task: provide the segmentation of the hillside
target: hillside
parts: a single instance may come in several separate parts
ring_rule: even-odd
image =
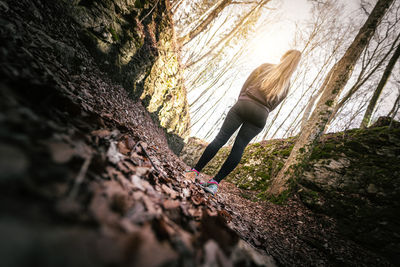
[[[81,1],[9,0],[0,2],[1,39],[0,48],[0,209],[0,255],[2,266],[249,266],[392,266],[396,258],[341,232],[341,222],[337,217],[320,212],[329,202],[308,201],[306,197],[317,193],[321,200],[331,197],[301,181],[302,192],[288,196],[285,206],[255,199],[264,184],[252,173],[259,164],[248,156],[240,178],[223,182],[220,191],[215,198],[205,193],[196,182],[184,179],[184,172],[190,168],[176,155],[182,148],[189,120],[185,89],[182,85],[168,1],[86,0]],[[376,145],[387,150],[398,140],[398,127],[384,136],[376,135],[380,140]],[[392,224],[393,217],[388,217],[380,233],[393,233],[398,224]],[[284,140],[277,155],[283,159],[289,151],[290,141]],[[258,153],[264,153],[268,144],[263,143],[249,148]],[[376,192],[369,195],[371,199],[388,184],[374,182]],[[319,158],[325,160],[330,146],[315,151],[324,151]],[[385,192],[385,200],[398,199],[396,195]],[[393,235],[392,241],[396,250],[398,237]],[[393,202],[390,207],[397,208],[398,202]],[[391,150],[395,158],[399,150]],[[312,178],[315,168],[308,170]],[[388,182],[397,185],[395,179]]]
[[[398,164],[400,155],[400,133],[399,122],[391,122],[390,118],[382,117],[374,124],[366,130],[355,129],[344,132],[325,135],[315,147],[309,161],[302,164],[303,173],[292,183],[291,192],[270,201],[277,203],[284,203],[293,194],[298,195],[299,199],[312,211],[335,219],[340,233],[360,244],[389,258],[394,262],[398,261],[398,252],[400,248],[400,240],[398,234],[400,230],[398,223],[400,217],[396,211],[400,208],[400,165]],[[239,166],[225,179],[249,193],[244,195],[255,201],[265,200],[264,193],[274,176],[280,171],[292,148],[295,138],[283,140],[271,140],[252,144],[247,147]],[[194,165],[207,144],[195,138],[191,138],[181,154],[181,158],[189,165]],[[231,147],[224,147],[205,168],[204,172],[210,175],[216,173],[228,155]]]

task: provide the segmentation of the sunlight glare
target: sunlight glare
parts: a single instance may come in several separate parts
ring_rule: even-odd
[[[279,63],[280,59],[284,52],[291,48],[289,46],[292,40],[293,32],[290,28],[279,27],[279,29],[276,28],[272,30],[268,31],[261,32],[258,37],[253,40],[252,45],[251,54],[250,58],[254,59],[254,64],[259,65],[266,62],[275,64]]]

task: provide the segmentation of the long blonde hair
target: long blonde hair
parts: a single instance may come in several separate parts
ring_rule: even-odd
[[[301,52],[297,50],[289,50],[280,58],[280,63],[269,68],[259,75],[260,79],[260,89],[264,94],[268,100],[272,100],[281,99],[281,98],[288,86],[291,76],[296,69],[301,58]]]

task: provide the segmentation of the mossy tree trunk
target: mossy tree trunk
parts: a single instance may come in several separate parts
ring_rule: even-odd
[[[369,103],[360,126],[362,128],[367,128],[371,120],[371,117],[379,98],[389,78],[396,63],[400,56],[400,44],[398,44],[396,49],[394,53],[389,61],[377,86]]]
[[[275,177],[267,191],[268,194],[276,196],[288,189],[288,181],[296,175],[295,170],[302,162],[306,162],[314,145],[319,139],[324,132],[328,125],[328,120],[340,94],[350,77],[355,65],[363,50],[369,42],[382,18],[394,0],[378,0],[373,10],[342,58],[335,64],[324,82],[325,86],[321,97],[315,109],[307,123],[304,129],[300,134],[296,143],[287,161],[276,177]]]

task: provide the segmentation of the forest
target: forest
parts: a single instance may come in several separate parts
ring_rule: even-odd
[[[399,266],[400,259],[400,0],[142,0],[0,0],[0,234],[0,260],[2,266],[214,266]],[[261,101],[248,92],[254,84],[261,93],[265,84],[269,86]],[[240,123],[231,115],[241,108]],[[276,76],[259,71],[267,65]],[[253,125],[263,113],[263,127]],[[296,63],[282,67],[289,59]]]

